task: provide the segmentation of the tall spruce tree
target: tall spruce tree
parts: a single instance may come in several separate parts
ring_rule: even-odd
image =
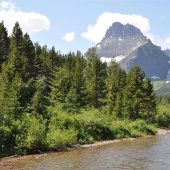
[[[68,70],[67,66],[65,66],[57,68],[55,72],[54,73],[54,78],[51,82],[51,91],[49,99],[52,106],[56,106],[61,105],[63,108],[63,106],[66,102],[66,97],[70,89],[71,83],[71,74]]]
[[[117,63],[113,61],[112,60],[109,66],[108,65],[108,69],[107,74],[108,72],[107,79],[107,103],[110,112],[115,111],[118,116],[121,111],[118,110],[118,108],[124,110],[122,109],[124,108],[120,108],[120,104],[123,96],[123,90],[125,86],[126,82],[126,75],[125,71],[123,71]],[[117,107],[115,110],[115,105],[117,105]],[[123,105],[121,106],[123,107]]]
[[[8,61],[3,66],[1,74],[1,80],[2,80],[0,84],[1,88],[0,89],[4,89],[2,90],[1,91],[1,95],[0,95],[2,99],[5,103],[8,103],[8,100],[10,100],[8,97],[10,96],[15,98],[17,96],[13,96],[9,93],[14,93],[10,90],[12,87],[14,82],[14,85],[16,80],[15,78],[17,73],[17,79],[21,79],[22,81],[22,76],[21,76],[23,73],[22,67],[24,63],[23,61],[22,54],[22,49],[23,37],[21,29],[20,30],[19,26],[17,22],[13,30],[13,32],[11,37],[10,46],[10,51]],[[20,88],[18,89],[12,89],[14,90],[18,90],[18,92]],[[0,107],[3,108],[2,104]],[[10,109],[9,107],[8,109]],[[12,110],[12,107],[11,108]]]
[[[30,78],[35,78],[36,76],[35,60],[35,49],[33,44],[31,40],[30,39],[29,35],[26,33],[25,35],[24,33],[23,40],[23,51],[22,55],[24,56],[25,60],[26,60],[24,64],[26,65],[22,66],[26,68],[24,68],[25,70],[23,71],[27,74],[25,75],[26,81]]]
[[[84,106],[86,101],[85,87],[84,74],[83,76],[84,66],[84,59],[81,54],[82,53],[78,52],[77,53],[75,57],[75,66],[72,73],[71,86],[66,98],[66,106],[67,110],[74,112],[80,111],[79,110],[80,108]]]
[[[144,83],[144,94],[142,103],[143,105],[143,111],[142,116],[145,120],[149,121],[153,121],[154,117],[157,112],[157,97],[154,91],[153,86],[150,80],[147,78]]]
[[[7,56],[9,51],[9,39],[7,31],[4,25],[4,22],[1,22],[0,25],[0,69],[1,71],[2,64],[7,60]]]
[[[95,48],[92,48],[88,50],[85,55],[86,63],[84,74],[85,78],[85,83],[87,95],[88,104],[95,107],[98,107],[102,105],[104,101],[106,92],[106,82],[105,84],[106,78],[106,63],[102,63],[99,58],[96,52]]]
[[[142,102],[144,98],[144,82],[145,76],[144,72],[139,68],[141,67],[136,66],[131,69],[127,75],[127,85],[124,92],[125,112],[130,119],[135,119],[140,118],[143,113],[143,106]]]
[[[19,97],[18,100],[21,103],[17,106],[22,108],[25,109],[31,100],[33,93],[34,93],[33,80],[32,68],[34,64],[31,60],[35,61],[32,58],[32,52],[29,50],[33,50],[33,47],[28,35],[25,35],[25,40],[22,31],[18,23],[16,23],[13,29],[13,30],[10,41],[10,51],[8,56],[8,60],[3,66],[1,76],[2,80],[0,85],[2,90],[3,89],[5,90],[1,91],[1,96],[6,103],[10,100],[12,99],[7,98],[10,96],[14,98],[17,97],[10,94],[14,93],[10,90],[15,90],[18,94],[17,96]],[[18,83],[18,86],[20,85],[22,88],[19,87],[11,89],[16,82],[16,77],[18,81],[19,82],[19,80],[23,82],[23,83]],[[17,113],[20,114],[20,112]]]

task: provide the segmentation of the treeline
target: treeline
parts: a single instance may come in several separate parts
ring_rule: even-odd
[[[108,65],[101,62],[96,53],[95,48],[89,49],[84,56],[80,52],[64,55],[56,52],[54,47],[49,49],[45,46],[41,47],[38,43],[34,44],[30,39],[29,34],[23,34],[18,22],[15,25],[10,38],[2,21],[0,24],[0,152],[31,152],[39,150],[60,149],[80,143],[92,142],[98,140],[110,139],[133,136],[139,136],[150,133],[155,133],[154,128],[147,124],[147,122],[154,122],[157,111],[157,100],[151,81],[145,77],[144,72],[138,67],[134,67],[127,73],[119,67],[119,65],[113,61]]]

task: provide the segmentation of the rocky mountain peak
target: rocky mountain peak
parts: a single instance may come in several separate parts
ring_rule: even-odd
[[[170,75],[170,57],[169,59],[170,54],[169,50],[163,51],[162,52],[161,47],[155,45],[145,36],[143,34],[139,29],[132,25],[128,24],[124,25],[118,22],[114,22],[108,29],[104,37],[101,42],[96,45],[96,49],[97,53],[103,62],[104,61],[111,61],[111,59],[113,59],[117,62],[119,62],[120,66],[126,71],[130,70],[134,66],[138,65],[145,71],[146,75],[147,76],[153,79],[159,79],[163,80],[167,79],[167,75]]]
[[[118,22],[116,22],[112,24],[106,32],[106,33],[102,41],[96,45],[96,49],[99,56],[102,57],[106,57],[111,58],[109,57],[114,57],[122,55],[123,56],[128,54],[135,49],[144,44],[147,43],[148,39],[142,33],[139,29],[129,24],[124,25]]]
[[[140,30],[132,25],[128,24],[124,25],[119,22],[116,22],[112,24],[106,32],[104,39],[106,39],[112,37],[117,38],[121,38],[123,39],[127,37],[144,37],[144,36]]]

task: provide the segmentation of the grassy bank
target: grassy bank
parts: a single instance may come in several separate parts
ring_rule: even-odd
[[[100,111],[96,109],[92,109],[87,111],[83,110],[78,114],[74,114],[62,112],[51,110],[51,117],[50,122],[46,130],[44,122],[39,122],[35,117],[30,120],[30,118],[25,118],[22,122],[24,123],[20,125],[22,130],[23,131],[19,134],[22,135],[22,144],[19,137],[18,135],[18,145],[14,151],[12,152],[5,151],[6,155],[17,154],[39,153],[52,150],[55,151],[61,151],[70,148],[74,145],[79,144],[88,144],[93,143],[97,141],[111,140],[116,139],[142,137],[140,136],[152,135],[156,134],[156,128],[152,125],[143,120],[137,120],[133,121],[125,120],[121,120],[117,118],[112,114],[107,114]]]
[[[127,120],[121,120],[114,117],[114,115],[106,114],[104,114],[96,109],[92,109],[94,110],[84,111],[83,110],[81,114],[69,114],[61,113],[54,117],[54,120],[50,121],[53,123],[50,126],[50,130],[47,134],[46,139],[47,144],[48,142],[49,149],[55,150],[57,149],[66,148],[78,143],[80,144],[93,143],[97,141],[108,140],[119,139],[124,138],[137,137],[156,134],[156,128],[152,125],[146,123],[146,121],[142,120],[131,121]]]

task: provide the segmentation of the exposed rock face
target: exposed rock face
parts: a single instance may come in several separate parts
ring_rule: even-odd
[[[106,34],[102,41],[96,45],[96,48],[99,56],[112,57],[120,56],[121,55],[123,56],[128,54],[135,49],[144,44],[147,43],[147,38],[142,34],[140,30],[131,25],[127,24],[128,25],[122,25],[121,23],[117,22],[115,23],[113,23],[111,27],[107,30]]]
[[[170,49],[163,50],[165,53],[166,54],[170,57]]]
[[[147,76],[153,79],[163,79],[163,80],[167,78],[167,74],[169,69],[169,57],[162,51],[161,51],[159,47],[152,44],[151,41],[147,41],[149,42],[147,43],[142,46],[141,46],[132,52],[126,57],[122,60],[120,62],[121,67],[125,70],[127,71],[133,67],[133,66],[138,65],[145,71],[146,75]]]
[[[164,49],[165,55],[166,53],[169,57],[169,61],[170,59],[170,49],[166,49],[165,51]],[[170,81],[170,68],[169,68],[167,76],[167,79],[165,80]],[[170,61],[169,62],[170,64]]]
[[[170,60],[169,56],[162,51],[160,47],[155,45],[145,36],[142,33],[139,29],[129,24],[123,25],[121,23],[115,22],[117,23],[113,23],[111,27],[107,30],[106,34],[102,41],[96,45],[96,49],[99,56],[99,57],[104,58],[102,57],[109,58],[113,58],[120,63],[120,65],[123,69],[127,71],[131,69],[133,67],[137,65],[138,65],[145,71],[146,75],[147,76],[153,79],[159,79],[164,80],[167,78],[167,74],[170,67],[169,60]]]

